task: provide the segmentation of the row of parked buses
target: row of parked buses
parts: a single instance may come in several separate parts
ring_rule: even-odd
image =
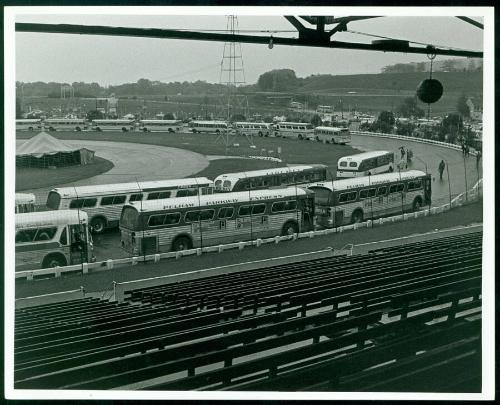
[[[113,185],[54,189],[48,195],[47,206],[54,211],[16,214],[16,269],[21,270],[32,268],[60,266],[91,261],[93,256],[89,228],[98,233],[113,225],[120,227],[122,248],[131,255],[138,255],[181,250],[279,235],[286,235],[313,230],[316,226],[335,227],[397,213],[415,211],[431,204],[431,176],[418,170],[328,181],[315,172],[303,177],[301,184],[296,172],[281,170],[279,174],[271,172],[253,177],[250,171],[241,177],[248,181],[241,187],[216,188],[215,183],[205,178],[199,178]],[[221,185],[232,176],[224,175]]]
[[[238,134],[266,137],[271,136],[288,138],[307,139],[336,144],[345,144],[351,141],[349,129],[345,127],[327,127],[323,126],[315,127],[310,123],[284,122],[275,124],[251,122],[239,122],[229,123],[225,121],[203,121],[195,120],[188,124],[190,131],[194,133],[224,133],[229,131]],[[16,130],[22,131],[26,130],[31,131],[41,130],[56,131],[117,131],[128,132],[132,131],[149,132],[165,132],[174,133],[182,130],[184,123],[179,120],[148,120],[106,119],[89,121],[81,119],[51,118],[46,120],[36,119],[22,119],[16,120]]]
[[[137,121],[128,119],[103,119],[88,121],[84,119],[52,118],[47,119],[20,119],[16,120],[16,130],[23,131],[34,131],[38,130],[59,131],[95,131],[99,132],[104,131],[118,131],[127,132],[131,131],[154,132],[179,132],[184,124],[181,120],[141,120]]]

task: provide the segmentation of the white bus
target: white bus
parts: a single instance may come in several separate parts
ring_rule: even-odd
[[[299,188],[291,187],[273,190],[259,190],[252,193],[242,192],[195,197],[147,202],[141,207],[139,203],[126,204],[123,208],[120,220],[121,238],[122,247],[128,252],[134,255],[183,250],[207,246],[297,233],[312,230],[314,219],[314,197],[312,192]]]
[[[213,194],[213,182],[207,178],[192,178],[152,181],[110,184],[90,186],[55,188],[49,192],[46,205],[50,209],[59,210],[72,209],[85,211],[89,215],[91,230],[96,233],[102,233],[104,229],[118,226],[118,222],[123,205],[130,202],[192,196],[209,194]]]
[[[326,182],[322,182],[309,185],[308,189],[314,192],[315,197],[317,225],[324,227],[336,227],[351,223],[356,223],[386,215],[418,211],[424,206],[431,206],[431,176],[421,171],[413,170],[399,173],[392,173]]]
[[[255,135],[261,137],[268,137],[271,133],[271,125],[266,123],[260,122],[261,123],[253,122],[234,122],[233,127],[236,131],[238,133],[246,135]]]
[[[346,127],[331,127],[319,126],[314,128],[315,139],[322,142],[336,144],[340,144],[344,145],[351,142],[351,135],[349,129]]]
[[[99,120],[93,120],[92,123],[91,129],[98,132],[105,131],[121,131],[123,132],[134,131],[135,127],[135,121],[126,119],[103,119]]]
[[[177,132],[181,130],[183,124],[181,120],[140,120],[138,127],[139,131],[148,132],[168,132],[172,133]]]
[[[316,111],[319,114],[333,114],[333,107],[330,105],[318,105]]]
[[[63,130],[68,131],[68,130],[73,131],[80,131],[88,129],[88,122],[84,119],[57,118],[52,118],[48,119],[44,119],[43,124],[45,129],[51,131]]]
[[[88,230],[88,218],[85,212],[64,210],[55,212],[50,211],[16,214],[15,219],[15,269],[19,271],[70,265],[90,262],[95,260],[90,236]]]
[[[282,122],[274,124],[274,135],[277,137],[291,137],[301,139],[314,139],[314,128],[312,124],[308,123],[285,122]]]
[[[188,124],[193,133],[199,133],[203,132],[212,133],[216,133],[218,134],[222,132],[226,132],[230,129],[229,124],[225,121],[192,121]]]
[[[27,130],[29,131],[40,130],[42,129],[42,120],[40,119],[16,119],[16,130],[20,131]]]
[[[26,213],[35,211],[35,207],[36,199],[35,195],[31,193],[15,193],[15,213]]]
[[[388,151],[371,151],[342,157],[338,160],[336,178],[346,178],[359,177],[384,173],[394,171],[394,152]]]
[[[275,187],[286,187],[295,184],[303,184],[327,180],[327,166],[320,164],[312,164],[310,165],[301,165],[242,172],[222,174],[215,178],[214,183],[215,192],[234,192],[238,191],[262,189]]]

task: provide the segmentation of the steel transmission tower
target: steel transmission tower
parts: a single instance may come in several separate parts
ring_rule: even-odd
[[[245,84],[245,76],[243,59],[241,47],[241,42],[224,42],[223,55],[221,65],[219,84],[225,88],[225,94],[221,94],[220,99],[222,106],[222,112],[221,116],[229,122],[235,114],[241,114],[246,117],[248,114],[248,100],[246,96],[238,93],[238,86]],[[227,24],[226,29],[228,33],[234,35],[239,33],[239,29],[237,16],[231,15],[227,17]],[[229,141],[228,132],[224,140],[227,148]],[[250,143],[253,143],[251,139],[247,137]]]

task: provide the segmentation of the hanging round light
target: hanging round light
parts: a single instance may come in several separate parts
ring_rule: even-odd
[[[420,100],[428,105],[428,118],[430,118],[430,104],[437,102],[441,97],[443,93],[443,86],[440,81],[432,78],[433,65],[433,61],[436,57],[435,48],[430,45],[427,48],[427,56],[430,60],[430,73],[429,78],[422,81],[417,87],[416,92],[417,96]]]

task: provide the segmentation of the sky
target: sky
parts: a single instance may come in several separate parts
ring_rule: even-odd
[[[24,82],[42,81],[66,82],[71,83],[76,81],[95,82],[105,86],[137,81],[141,78],[165,82],[201,80],[218,84],[224,45],[222,42],[95,36],[61,34],[15,33],[16,63],[16,80]],[[387,64],[428,61],[425,55],[283,46],[274,46],[272,50],[265,45],[241,44],[246,84],[254,84],[261,74],[273,69],[286,68],[293,69],[298,77],[306,77],[313,74],[331,74],[335,75],[377,73]],[[348,23],[348,30],[437,45],[479,51],[483,49],[483,31],[452,16],[430,16],[408,17],[392,16]],[[112,15],[109,7],[106,14],[16,14],[16,22],[57,23],[200,30],[205,29],[225,30],[227,26],[227,15],[158,15]],[[293,26],[280,15],[238,15],[239,30],[294,30]],[[370,42],[376,38],[347,32],[334,34],[333,39],[341,41]],[[296,36],[296,33],[275,33],[274,36]],[[259,35],[271,35],[267,32]],[[450,57],[437,56],[446,59]]]

